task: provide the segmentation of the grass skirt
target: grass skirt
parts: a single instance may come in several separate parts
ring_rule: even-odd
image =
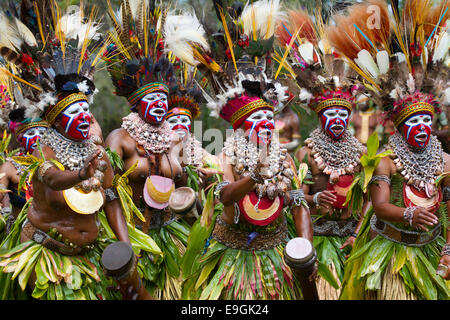
[[[239,299],[246,300],[280,299],[293,300],[301,298],[301,291],[298,284],[294,279],[291,271],[284,261],[283,256],[284,245],[280,245],[272,249],[260,251],[251,250],[251,251],[228,248],[228,247],[212,239],[208,248],[204,255],[201,257],[198,269],[187,283],[194,286],[194,292],[200,293],[196,298],[202,300],[214,300],[218,299],[233,300]]]
[[[370,240],[370,222],[371,214],[367,214],[363,223],[360,234],[356,241],[352,254],[346,263],[344,277],[340,299],[348,300],[377,299],[404,300],[414,299],[439,300],[450,300],[450,282],[445,280],[436,274],[436,269],[440,259],[440,251],[445,242],[443,238],[439,237],[431,243],[420,247],[408,246],[390,241],[379,235]]]
[[[316,251],[318,262],[318,279],[316,280],[316,284],[320,300],[338,300],[340,293],[340,286],[344,273],[345,251],[341,250],[340,248],[346,239],[345,237],[325,236],[314,236],[313,240]]]
[[[15,222],[11,231],[1,244],[0,257],[0,291],[2,300],[21,299],[66,300],[95,300],[99,299],[110,300],[122,299],[120,293],[116,290],[110,290],[117,285],[115,281],[105,276],[100,263],[103,250],[116,240],[107,222],[106,217],[103,212],[98,213],[101,224],[99,236],[86,253],[78,256],[66,256],[46,248],[40,244],[33,241],[20,243],[20,235],[22,226],[25,219],[27,210],[32,199],[30,199],[24,207]],[[152,254],[156,257],[160,257],[162,253],[151,238],[139,231],[128,225],[130,240],[134,252],[138,255]],[[35,277],[34,288],[29,288],[28,283],[31,277]],[[138,266],[142,266],[141,258]]]
[[[145,254],[138,269],[144,275],[144,284],[155,299],[173,300],[177,300],[181,299],[182,291],[182,279],[180,267],[182,258],[186,250],[188,235],[189,237],[189,225],[184,221],[180,219],[160,228],[154,229],[150,229],[148,232],[150,236],[157,244],[164,254],[163,259],[161,263],[155,263],[153,255]]]

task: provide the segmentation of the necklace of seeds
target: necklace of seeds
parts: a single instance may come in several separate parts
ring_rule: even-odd
[[[409,185],[413,185],[420,190],[426,190],[428,195],[433,195],[435,191],[434,183],[437,177],[443,172],[444,166],[443,153],[441,144],[436,137],[432,135],[427,146],[422,149],[412,148],[406,141],[400,133],[397,132],[389,138],[389,146],[394,153],[393,160],[396,165],[398,170],[405,179]]]
[[[283,148],[277,139],[272,139],[267,160],[269,164],[268,169],[264,172],[258,172],[264,179],[264,183],[256,183],[255,189],[260,199],[266,195],[272,200],[277,196],[282,196],[288,192],[291,188],[291,182],[294,175],[291,165],[287,157],[287,150]],[[230,163],[239,175],[249,175],[255,172],[258,162],[260,151],[254,143],[250,142],[244,134],[242,130],[237,130],[225,140],[223,151]]]
[[[68,139],[62,135],[53,128],[49,128],[40,139],[40,143],[48,146],[55,152],[56,158],[66,168],[72,171],[81,169],[84,165],[85,161],[97,148],[91,139],[82,142],[78,142]]]
[[[363,150],[363,145],[352,135],[347,131],[345,131],[343,137],[337,141],[333,139],[320,128],[316,128],[311,134],[309,138],[305,140],[305,144],[312,150],[311,154],[314,158],[318,168],[328,175],[332,181],[336,181],[339,176],[347,174],[353,174],[360,161],[360,157]]]
[[[123,118],[122,128],[126,130],[132,138],[150,154],[158,154],[165,153],[170,147],[172,139],[172,132],[167,122],[165,120],[160,126],[153,125],[142,120],[138,114],[134,112]]]

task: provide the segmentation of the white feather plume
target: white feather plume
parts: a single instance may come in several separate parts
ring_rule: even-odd
[[[100,38],[100,34],[98,32],[100,26],[95,23],[84,22],[83,23],[80,10],[75,12],[66,14],[60,18],[58,22],[57,29],[62,31],[67,39],[78,39],[78,46],[81,47],[85,40],[97,40]]]
[[[433,57],[433,62],[444,60],[446,56],[447,56],[450,49],[450,37],[448,31],[446,30],[447,31],[443,31],[442,35],[440,37],[436,47],[435,50]],[[449,19],[447,22],[450,23]]]
[[[387,51],[383,50],[378,52],[376,57],[377,63],[379,70],[380,74],[385,74],[388,72],[390,65],[389,59],[389,55]]]
[[[299,96],[299,99],[307,104],[309,104],[312,97],[313,97],[312,93],[310,93],[307,89],[303,88],[301,88]]]
[[[198,65],[199,63],[194,57],[193,49],[191,45],[194,45],[199,47],[208,52],[210,49],[208,42],[205,35],[205,30],[197,18],[194,13],[187,12],[180,15],[170,14],[166,17],[166,21],[163,32],[164,33],[165,49],[166,52],[172,52],[177,57],[183,61],[191,65]]]
[[[375,79],[379,76],[380,72],[377,65],[373,59],[371,53],[364,49],[359,52],[358,53],[358,58],[355,59],[355,61],[360,68],[364,71],[370,74]]]
[[[244,8],[240,17],[240,20],[243,25],[244,31],[250,38],[252,38],[254,26],[256,34],[261,38],[267,39],[273,36],[277,23],[285,18],[286,14],[281,9],[280,0],[261,0],[253,3],[248,2]]]
[[[415,81],[413,75],[409,73],[408,75],[407,86],[410,94],[413,94],[415,91]]]
[[[37,46],[36,40],[33,34],[19,19],[15,18],[9,18],[2,12],[0,12],[0,45],[5,46],[15,51],[21,48],[24,43],[30,46]]]

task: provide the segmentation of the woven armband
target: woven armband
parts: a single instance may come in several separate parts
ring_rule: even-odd
[[[43,178],[46,172],[52,167],[56,167],[55,164],[50,161],[45,161],[39,166],[38,173],[39,173],[38,178],[42,183],[44,183]]]
[[[296,189],[298,190],[293,190],[289,191],[289,194],[292,201],[292,205],[294,205],[298,207],[300,207],[305,200],[304,191],[301,189]]]
[[[385,175],[377,175],[373,176],[370,182],[370,184],[371,184],[377,181],[383,181],[390,185],[391,185],[391,181],[389,177]]]
[[[227,181],[226,181],[219,183],[216,188],[214,192],[214,193],[216,197],[216,198],[220,200],[220,193],[223,187],[224,187],[229,184],[231,183]]]

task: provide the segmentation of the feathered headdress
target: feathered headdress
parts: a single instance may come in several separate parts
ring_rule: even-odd
[[[347,67],[345,61],[336,55],[325,36],[324,27],[320,12],[315,15],[315,23],[306,11],[300,9],[289,11],[287,20],[280,23],[276,29],[277,40],[286,51],[280,62],[280,69],[285,68],[288,72],[288,77],[295,78],[297,83],[301,88],[299,96],[300,101],[307,104],[311,109],[318,113],[331,106],[340,106],[352,111],[358,87],[355,84],[355,73]]]
[[[15,82],[12,91],[12,99],[17,107],[12,115],[15,122],[33,122],[39,119],[45,119],[51,126],[62,111],[70,104],[77,101],[90,101],[95,91],[93,76],[96,66],[101,59],[103,48],[99,41],[98,25],[95,21],[96,11],[95,7],[87,17],[83,7],[71,13],[62,14],[61,10],[56,2],[48,1],[23,1],[21,7],[21,15],[23,22],[10,10],[0,14],[0,26],[4,29],[0,31],[0,53],[9,65],[8,69],[2,68]]]
[[[204,91],[204,94],[211,116],[220,117],[231,123],[234,128],[239,127],[244,119],[251,113],[260,109],[270,109],[274,111],[274,107],[287,99],[286,88],[271,79],[271,54],[273,50],[275,25],[283,16],[279,0],[263,0],[247,4],[246,6],[235,4],[231,12],[225,12],[221,1],[213,1],[218,18],[221,23],[221,29],[210,32],[208,36],[203,28],[199,27],[198,19],[192,14],[183,14],[184,21],[191,21],[185,25],[192,25],[185,30],[195,30],[199,32],[187,32],[184,38],[183,26],[176,27],[181,31],[180,37],[186,48],[193,48],[193,55],[189,49],[180,54],[177,49],[172,51],[176,56],[186,62],[196,66],[207,77],[211,92],[214,98]],[[173,19],[173,25],[177,24],[181,19]],[[167,26],[168,31],[175,28],[172,26]],[[190,53],[186,59],[186,52]],[[195,37],[189,36],[195,33]]]
[[[445,98],[449,88],[448,65],[445,61],[450,45],[448,30],[444,27],[448,14],[448,1],[443,1],[438,7],[433,7],[431,0],[406,0],[402,15],[393,5],[393,18],[390,18],[387,4],[380,0],[370,0],[365,3],[352,6],[346,16],[339,16],[335,18],[336,25],[328,29],[329,38],[336,49],[347,58],[352,67],[358,72],[366,88],[371,92],[371,96],[378,105],[384,109],[387,117],[398,127],[409,117],[418,112],[423,113],[434,114],[440,104],[448,107],[449,101]],[[377,20],[371,20],[371,13],[370,6],[378,8],[380,13]]]
[[[154,0],[122,0],[119,13],[115,14],[108,0],[109,13],[115,29],[111,34],[112,43],[109,47],[104,59],[107,64],[109,73],[116,90],[116,95],[126,97],[132,107],[147,94],[154,92],[163,92],[168,94],[170,88],[175,86],[174,70],[171,62],[164,54],[164,44],[162,38],[162,27],[166,18],[168,9],[155,5]]]

